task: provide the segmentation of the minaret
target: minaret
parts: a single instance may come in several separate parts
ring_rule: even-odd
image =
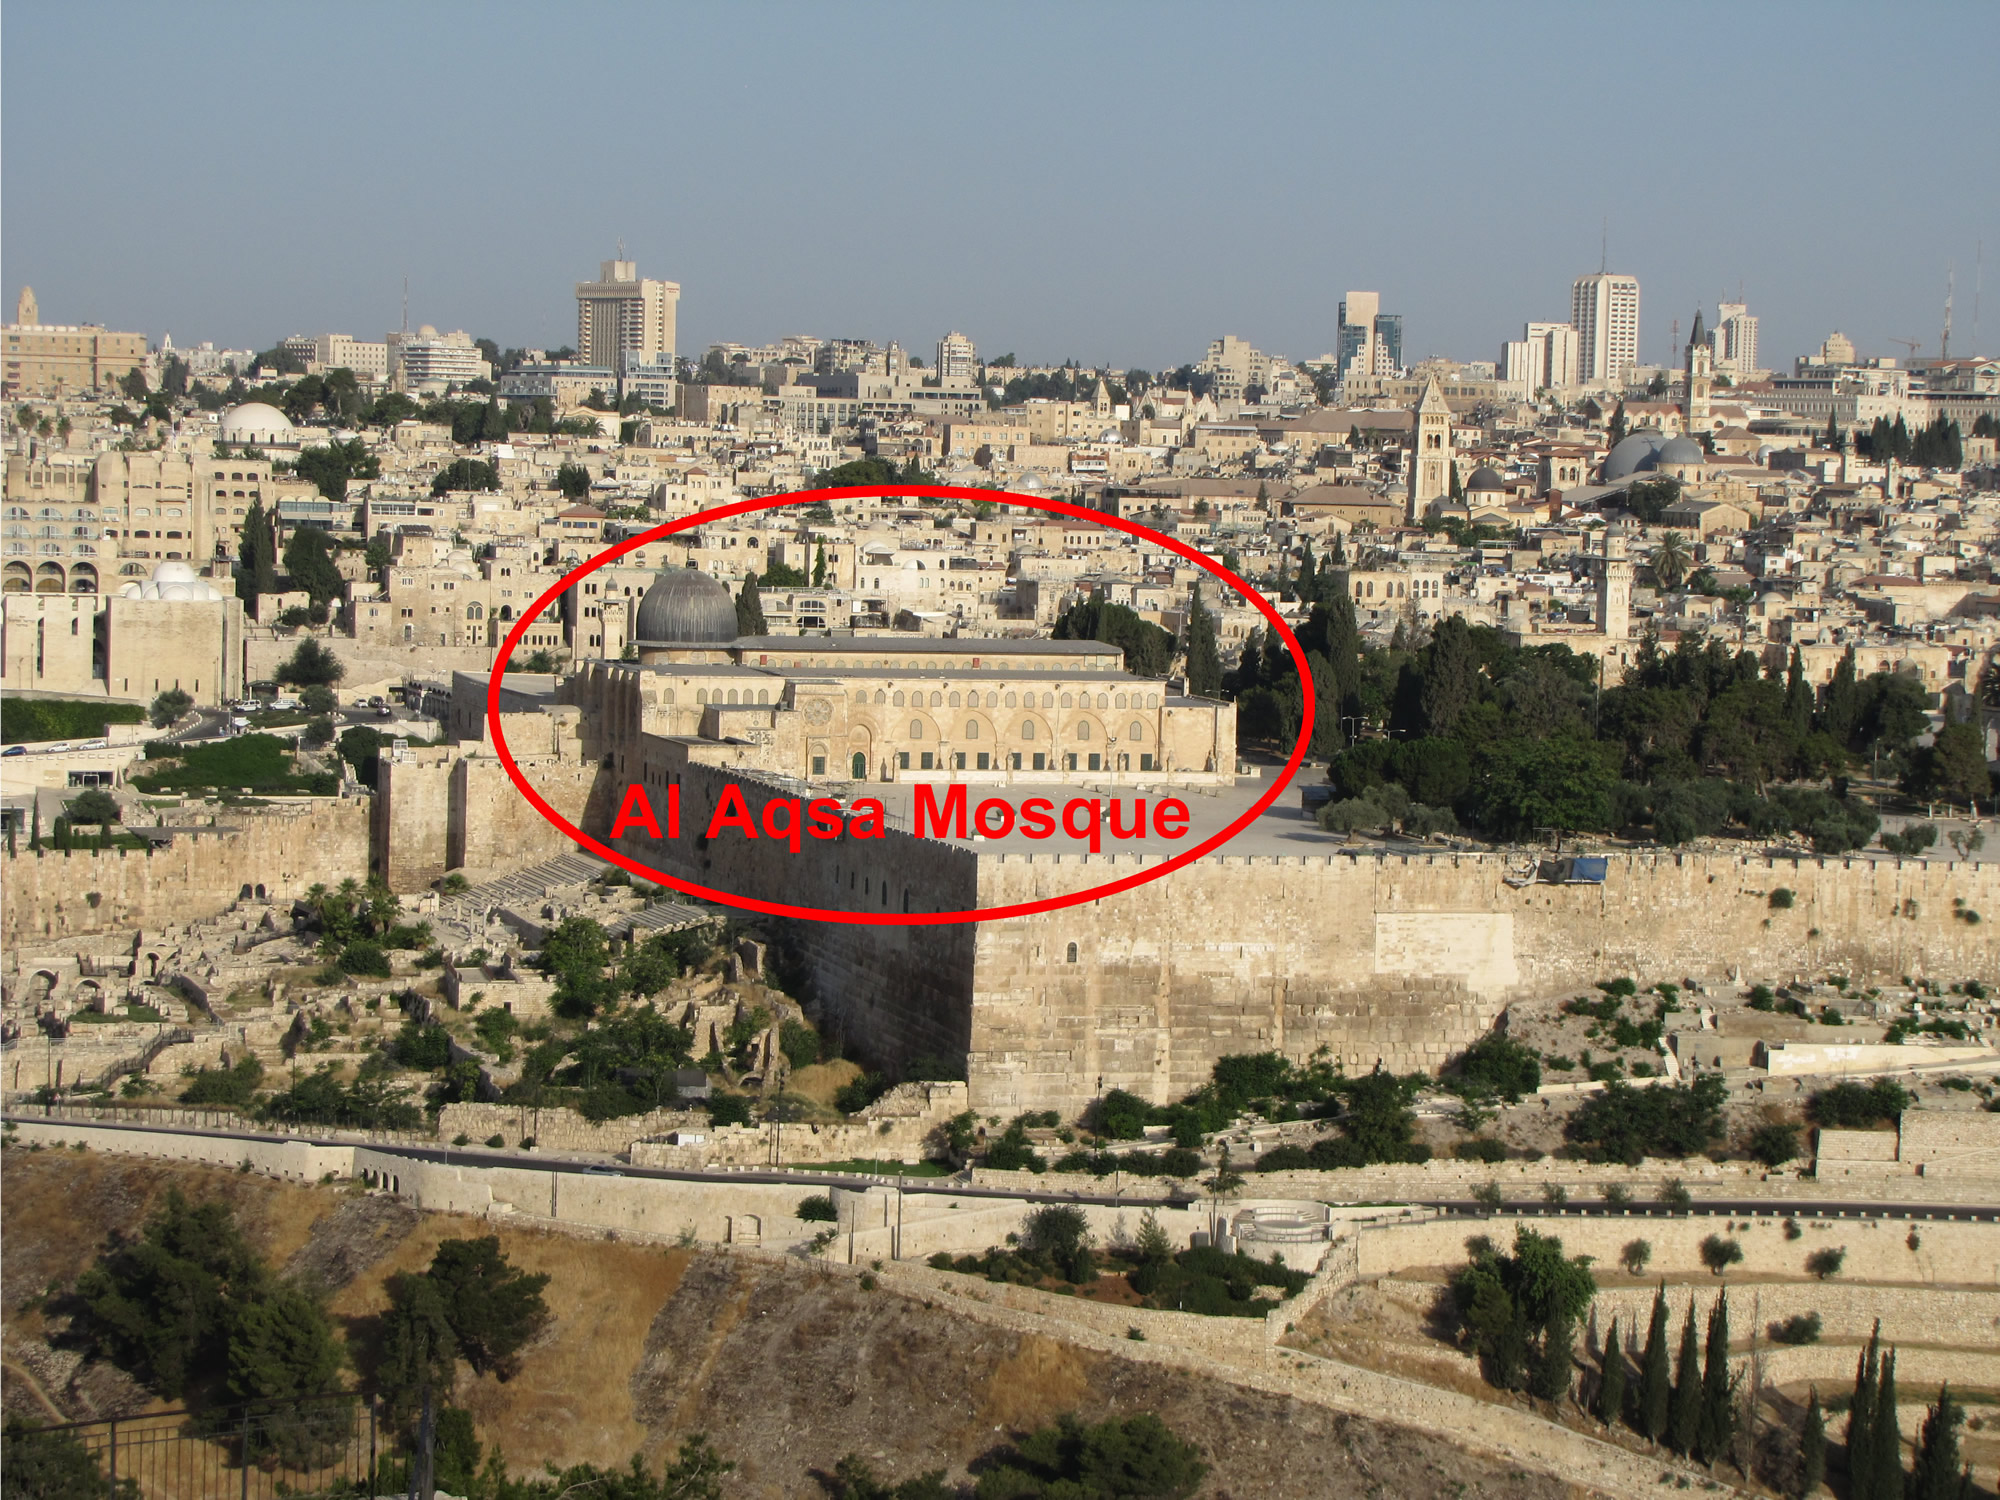
[[[1684,431],[1692,437],[1707,431],[1709,423],[1709,401],[1713,378],[1714,354],[1706,333],[1701,312],[1697,309],[1685,355],[1685,371],[1686,391],[1684,411]]]
[[[1407,479],[1406,520],[1412,524],[1420,522],[1431,502],[1448,496],[1452,461],[1452,422],[1450,409],[1433,373],[1414,412],[1411,455]]]
[[[1603,537],[1603,555],[1599,565],[1597,582],[1596,623],[1600,632],[1611,639],[1625,639],[1629,634],[1630,601],[1633,579],[1633,565],[1627,557],[1626,538],[1607,529]]]

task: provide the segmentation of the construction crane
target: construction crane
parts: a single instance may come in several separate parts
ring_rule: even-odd
[[[1906,347],[1910,356],[1913,360],[1922,346],[1922,340],[1891,337],[1889,341]]]

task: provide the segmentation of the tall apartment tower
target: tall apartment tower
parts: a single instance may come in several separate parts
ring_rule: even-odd
[[[939,340],[936,351],[936,370],[943,383],[949,384],[955,381],[971,382],[977,378],[978,360],[976,346],[971,338],[953,330]]]
[[[1577,336],[1578,380],[1585,384],[1621,384],[1630,368],[1638,362],[1640,299],[1640,287],[1636,276],[1595,273],[1577,278],[1573,285],[1572,320]]]
[[[1406,520],[1412,523],[1420,522],[1431,502],[1449,496],[1453,457],[1451,411],[1433,374],[1415,410],[1412,428],[1412,445],[1407,478]]]
[[[1625,536],[1606,530],[1603,541],[1603,554],[1598,567],[1596,598],[1596,622],[1602,634],[1614,639],[1628,638],[1630,631],[1630,604],[1633,581],[1633,565],[1627,556]]]
[[[635,262],[620,259],[601,262],[599,280],[576,284],[578,359],[584,365],[606,368],[621,376],[629,366],[671,363],[675,350],[679,284],[662,280],[638,278]]]
[[[1402,367],[1402,319],[1400,315],[1380,313],[1380,296],[1377,292],[1350,291],[1339,305],[1338,374],[1391,375]]]
[[[1758,318],[1747,311],[1747,304],[1723,302],[1718,305],[1718,320],[1713,337],[1716,368],[1739,380],[1750,378],[1758,368]]]

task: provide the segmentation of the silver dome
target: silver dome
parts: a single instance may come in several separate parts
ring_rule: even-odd
[[[1706,462],[1706,452],[1699,443],[1683,434],[1669,440],[1658,451],[1655,461],[1656,466],[1672,464],[1701,464]]]
[[[1479,491],[1505,491],[1505,481],[1502,475],[1491,466],[1480,466],[1471,475],[1465,487],[1468,492]]]
[[[1647,428],[1630,434],[1611,449],[1605,460],[1602,475],[1604,482],[1609,483],[1643,470],[1655,468],[1657,452],[1666,440],[1664,435],[1658,428]]]
[[[734,601],[725,585],[696,568],[663,568],[642,598],[637,615],[635,637],[640,642],[695,644],[731,643],[739,637]]]

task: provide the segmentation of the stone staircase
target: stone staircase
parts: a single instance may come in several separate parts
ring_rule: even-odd
[[[577,891],[616,867],[590,854],[570,853],[482,884],[442,902],[431,921],[440,941],[452,946],[471,946],[483,941],[490,918],[504,908],[532,909],[563,891]],[[704,905],[658,900],[637,913],[605,923],[611,937],[643,936],[718,921],[722,913]]]

